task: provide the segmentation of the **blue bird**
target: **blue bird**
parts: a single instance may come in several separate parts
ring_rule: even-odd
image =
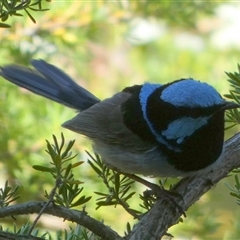
[[[177,80],[164,85],[148,83],[127,87],[120,92],[102,101],[85,89],[75,83],[71,78],[58,68],[41,60],[32,60],[33,69],[18,65],[12,64],[0,67],[0,75],[9,81],[28,90],[79,111],[74,118],[66,122],[61,126],[86,136],[92,141],[94,151],[100,155],[105,163],[111,168],[124,173],[144,175],[158,177],[183,177],[193,175],[211,167],[220,157],[223,149],[224,133],[224,110],[240,107],[238,104],[224,100],[214,88],[206,83],[200,82],[190,78]]]

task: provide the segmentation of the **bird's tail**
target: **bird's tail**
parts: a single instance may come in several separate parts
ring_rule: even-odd
[[[49,64],[42,60],[32,60],[31,63],[35,69],[28,68],[20,65],[12,64],[0,67],[0,76],[15,84],[19,86],[27,89],[37,94],[72,108],[76,109],[80,111],[84,110],[99,102],[99,99],[92,94],[88,91],[77,84],[66,74],[62,71],[53,65]]]

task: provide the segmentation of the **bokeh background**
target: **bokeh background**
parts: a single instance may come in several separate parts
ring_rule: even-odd
[[[36,20],[35,25],[24,11],[22,17],[11,17],[6,22],[12,26],[8,29],[0,29],[0,65],[15,63],[26,65],[34,58],[42,58],[64,70],[81,85],[85,87],[101,99],[107,98],[125,87],[147,81],[158,83],[164,83],[181,78],[190,77],[212,84],[222,94],[228,93],[229,88],[225,71],[232,72],[237,70],[237,65],[240,61],[240,3],[231,1],[99,1],[95,0],[57,1],[44,2],[44,6],[50,10],[41,12],[30,12]],[[13,185],[20,185],[21,202],[32,200],[44,200],[44,189],[50,190],[54,184],[51,176],[33,170],[31,165],[48,163],[48,157],[45,151],[45,139],[51,140],[51,134],[59,136],[63,132],[67,140],[76,139],[74,151],[78,154],[78,160],[87,160],[86,150],[91,150],[90,143],[83,137],[60,127],[62,123],[77,114],[72,110],[32,94],[9,83],[0,78],[0,188],[7,179]],[[240,239],[240,208],[230,195],[225,183],[232,184],[234,179],[230,176],[222,181],[188,210],[186,219],[168,231],[178,239]],[[94,191],[105,191],[104,187],[86,162],[75,173],[84,183],[86,196],[93,195],[93,199],[86,205],[86,211],[95,218],[102,220],[121,234],[125,231],[127,222],[134,224],[134,220],[120,207],[107,207],[96,210]],[[60,219],[44,216],[39,226],[44,230],[68,229],[67,224]],[[141,211],[137,194],[129,203]],[[226,139],[239,131],[237,127],[226,132]],[[18,217],[15,224],[20,225],[27,219]],[[136,191],[140,193],[146,189],[136,184]],[[12,223],[14,219],[7,219],[6,224]],[[30,221],[35,216],[28,216]]]

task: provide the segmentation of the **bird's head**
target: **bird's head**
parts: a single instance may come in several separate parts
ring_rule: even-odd
[[[176,151],[182,151],[182,148],[187,140],[193,135],[198,133],[200,129],[208,125],[213,118],[213,116],[219,113],[219,122],[214,123],[223,125],[224,119],[224,110],[240,107],[238,104],[224,100],[220,95],[213,87],[206,83],[197,81],[193,79],[182,79],[163,85],[159,85],[147,83],[142,86],[139,96],[141,106],[144,120],[145,120],[151,132],[159,143],[165,145],[168,149]]]

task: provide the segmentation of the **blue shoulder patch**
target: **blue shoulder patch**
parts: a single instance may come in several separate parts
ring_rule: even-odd
[[[164,89],[160,97],[164,101],[169,103],[175,106],[190,107],[209,107],[220,104],[224,101],[223,100],[222,98],[219,94],[213,87],[206,83],[197,81],[193,79],[188,79],[177,82],[174,82]]]

